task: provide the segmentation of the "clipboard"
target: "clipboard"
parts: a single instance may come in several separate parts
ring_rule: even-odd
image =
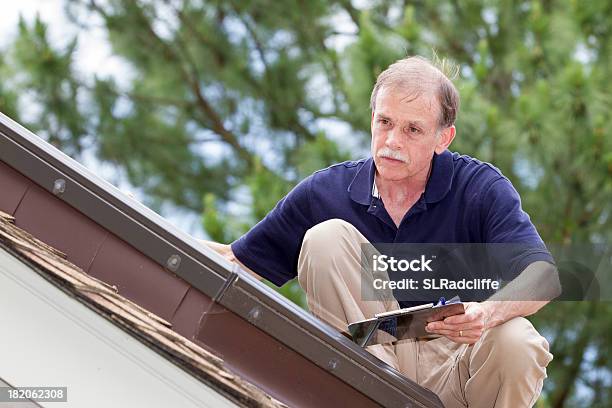
[[[394,343],[400,340],[423,337],[429,337],[433,335],[425,330],[425,326],[430,322],[442,320],[447,317],[465,313],[464,305],[457,296],[447,301],[443,297],[436,303],[431,303],[377,314],[372,318],[352,323],[348,327],[349,334],[354,342],[362,347],[378,344]]]

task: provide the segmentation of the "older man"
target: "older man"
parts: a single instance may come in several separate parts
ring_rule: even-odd
[[[316,172],[301,182],[258,224],[231,245],[210,244],[218,251],[278,285],[298,276],[312,312],[344,332],[348,324],[399,307],[397,300],[366,301],[361,298],[361,243],[521,243],[540,250],[528,250],[517,259],[520,277],[505,288],[506,292],[522,293],[540,282],[553,262],[527,214],[521,209],[520,198],[508,179],[491,165],[447,150],[456,135],[455,123],[459,102],[458,92],[450,80],[436,67],[423,57],[411,57],[395,62],[378,77],[371,99],[371,158],[341,163]],[[467,302],[465,314],[428,324],[427,331],[443,336],[435,339],[416,339],[395,344],[370,346],[369,351],[420,384],[436,392],[447,407],[525,407],[533,405],[540,393],[548,364],[552,358],[546,341],[523,316],[533,314],[547,302],[535,298],[531,301],[507,301],[503,301]]]

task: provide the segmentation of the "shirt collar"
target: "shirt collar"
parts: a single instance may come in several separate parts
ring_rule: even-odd
[[[451,189],[454,171],[452,152],[446,150],[439,155],[434,153],[431,173],[425,189],[425,201],[428,203],[434,203],[442,200]],[[379,193],[375,183],[374,177],[376,169],[372,157],[370,157],[363,164],[351,182],[348,188],[351,200],[363,205],[370,205],[372,197],[379,198]]]
[[[371,203],[372,192],[375,172],[375,166],[372,157],[369,157],[363,164],[354,177],[348,187],[350,198],[354,201],[360,204],[369,206]]]
[[[443,199],[451,189],[453,180],[454,172],[453,155],[449,150],[445,150],[439,155],[434,153],[431,172],[425,191],[425,201],[428,203],[434,203]]]

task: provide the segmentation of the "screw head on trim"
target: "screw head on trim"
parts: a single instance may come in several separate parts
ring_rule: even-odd
[[[336,369],[338,365],[338,361],[335,359],[330,359],[328,363],[328,369],[333,371],[334,370]]]
[[[54,181],[53,188],[53,194],[58,195],[59,195],[65,192],[66,187],[66,183],[64,179],[58,179]]]
[[[170,256],[167,261],[166,265],[168,269],[174,272],[179,268],[181,260],[180,256],[175,254],[175,255]]]
[[[260,308],[261,307],[257,306],[253,308],[252,308],[249,313],[248,315],[250,320],[258,320],[261,316],[262,313]]]

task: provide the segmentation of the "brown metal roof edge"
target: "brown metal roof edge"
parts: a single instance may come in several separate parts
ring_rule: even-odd
[[[93,220],[132,245],[151,259],[182,278],[193,286],[299,353],[384,406],[397,406],[398,401],[406,401],[405,406],[442,406],[438,396],[419,386],[346,339],[328,325],[320,321],[232,265],[213,251],[205,247],[135,200],[125,197],[120,191],[0,112],[0,159]]]

